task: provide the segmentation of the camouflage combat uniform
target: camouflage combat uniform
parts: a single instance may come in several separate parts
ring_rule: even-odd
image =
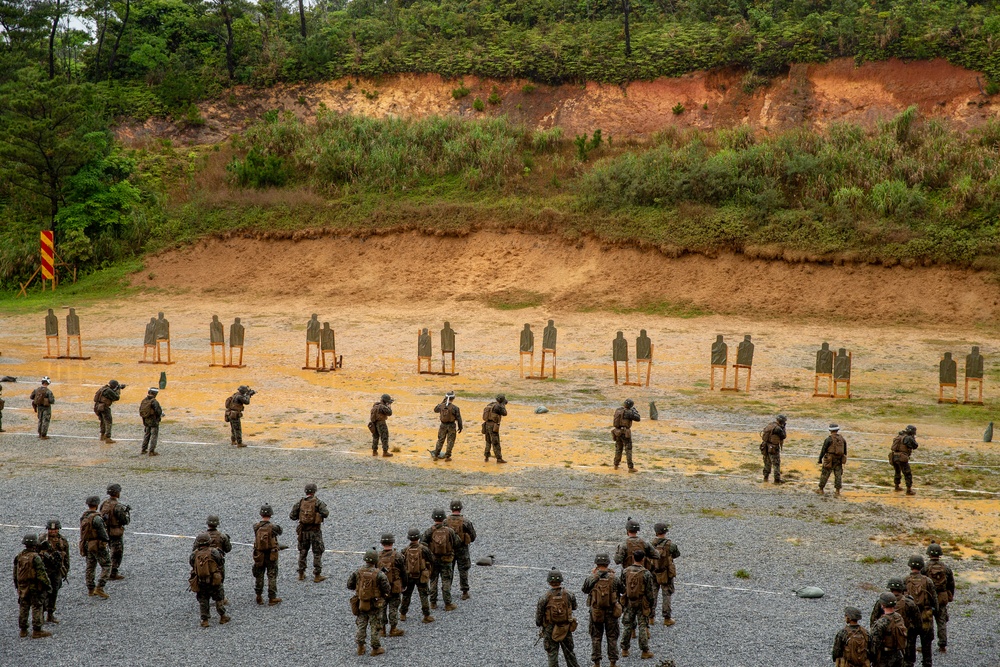
[[[535,625],[540,628],[546,654],[548,667],[558,667],[558,656],[561,647],[567,667],[580,667],[575,654],[572,630],[566,631],[564,638],[559,641],[553,640],[553,633],[556,629],[556,625],[552,622],[550,612],[550,603],[554,597],[563,596],[568,597],[570,610],[577,610],[577,604],[575,596],[560,586],[552,588],[544,595],[539,598],[536,607]]]
[[[101,595],[98,590],[102,591],[110,575],[111,557],[108,549],[109,537],[104,521],[96,508],[89,508],[82,516],[80,522],[80,554],[86,558],[85,583],[90,595]],[[101,572],[95,586],[95,574],[98,563],[101,567]]]
[[[629,535],[626,540],[617,546],[614,558],[614,562],[624,568],[633,564],[635,551],[639,550],[643,551],[647,560],[654,560],[658,558],[657,552],[647,543],[643,539],[633,535]]]
[[[835,638],[832,650],[832,658],[836,667],[869,667],[869,663],[867,660],[863,663],[849,662],[845,654],[848,643],[853,635],[859,633],[863,636],[867,651],[870,641],[869,635],[867,630],[859,625],[855,624],[848,624],[838,632]]]
[[[631,429],[632,423],[640,421],[640,415],[635,407],[618,407],[613,416],[613,437],[615,444],[615,452],[613,464],[616,470],[619,466],[624,452],[629,471],[634,469],[632,454],[632,444]]]
[[[155,455],[155,452],[158,441],[158,430],[163,414],[162,408],[155,395],[148,395],[140,402],[140,415],[142,419],[144,430],[141,452],[143,454]],[[147,412],[148,416],[142,417],[142,412]]]
[[[390,585],[389,591],[386,595],[383,611],[383,626],[388,623],[391,635],[402,634],[397,629],[400,614],[402,593],[407,586],[404,556],[390,544],[388,549],[384,548],[379,554],[378,566],[386,575]]]
[[[767,481],[773,468],[774,474],[774,484],[781,483],[780,455],[783,443],[787,436],[785,426],[776,421],[771,421],[761,433],[762,439],[760,449],[763,460],[763,481]]]
[[[430,615],[430,606],[428,592],[428,585],[433,567],[433,557],[428,547],[420,541],[419,537],[411,542],[403,551],[404,567],[411,551],[419,552],[424,567],[417,572],[407,573],[406,584],[402,593],[400,609],[400,620],[405,620],[410,604],[413,591],[416,587],[420,600],[422,613],[424,618],[434,620]],[[413,561],[418,560],[414,554]]]
[[[33,542],[31,546],[27,545],[13,560],[13,582],[18,595],[18,604],[19,608],[18,623],[22,638],[27,634],[30,613],[32,629],[36,635],[42,632],[43,616],[43,606],[50,593],[50,582],[42,559],[37,552]]]
[[[838,495],[842,487],[843,468],[847,458],[847,442],[838,432],[833,432],[824,441],[818,461],[822,465],[819,483],[819,490],[823,491],[832,471],[834,477],[834,486]]]
[[[281,600],[277,596],[278,550],[276,545],[270,552],[261,552],[255,545],[253,553],[253,561],[252,574],[255,580],[255,592],[259,605],[263,594],[265,573],[267,576],[267,588],[269,604]],[[262,517],[261,521],[257,522],[253,527],[256,544],[259,531],[269,526],[273,531],[273,541],[277,544],[277,537],[282,534],[282,527]]]
[[[669,539],[664,536],[657,536],[652,541],[651,546],[658,556],[654,559],[649,559],[647,563],[648,567],[653,574],[657,589],[650,612],[650,620],[655,619],[656,603],[656,596],[662,590],[662,618],[666,621],[672,620],[672,596],[675,591],[674,579],[676,575],[676,571],[673,560],[681,556],[678,547]]]
[[[490,459],[491,451],[497,462],[503,462],[500,438],[499,434],[501,421],[508,413],[505,405],[497,401],[493,401],[487,405],[486,411],[491,418],[482,424],[482,431],[485,441],[485,445],[484,456],[486,461]]]
[[[115,495],[111,495],[102,502],[99,510],[109,537],[108,547],[110,551],[111,569],[109,579],[114,580],[120,579],[119,570],[123,559],[124,545],[124,528],[129,521],[126,508]]]
[[[94,406],[94,412],[99,417],[100,429],[100,440],[111,440],[113,420],[111,407],[114,402],[120,400],[120,390],[113,388],[109,385],[104,385],[99,391]]]
[[[908,493],[912,491],[913,479],[909,461],[912,451],[919,448],[914,436],[909,434],[905,430],[899,432],[892,444],[890,455],[890,461],[894,469],[894,480],[895,490],[900,490],[900,482],[905,478],[906,488]]]
[[[902,655],[900,666],[912,667],[915,663],[916,645],[919,636],[920,616],[919,608],[911,597],[900,591],[892,591],[897,599],[896,612],[902,620],[906,631],[906,638],[905,645],[901,647]],[[881,604],[876,600],[870,619],[870,628],[874,629],[877,620],[881,618],[884,614]]]
[[[5,406],[5,401],[0,394],[0,433],[4,432],[3,425],[3,410]],[[0,392],[2,392],[2,386],[0,386]]]
[[[373,455],[378,454],[379,443],[381,442],[383,453],[388,455],[389,451],[389,432],[387,426],[387,418],[393,415],[391,405],[380,400],[373,405],[370,412],[370,429],[372,433],[372,447]]]
[[[230,535],[220,532],[217,527],[209,526],[205,532],[209,537],[211,547],[219,551],[223,557],[220,567],[222,578],[218,588],[224,602],[225,603],[227,599],[224,587],[226,573],[225,564],[225,556],[232,551],[232,545]]]
[[[619,619],[622,612],[620,601],[620,596],[624,594],[624,583],[610,570],[595,569],[594,573],[585,580],[581,591],[588,595],[587,603],[590,608],[588,629],[592,644],[592,662],[596,664],[600,662],[602,657],[602,639],[606,638],[608,658],[611,664],[615,664],[619,658],[619,652],[618,643],[621,631]],[[610,587],[611,607],[607,608],[597,607],[593,599],[592,592],[597,584],[601,579],[610,579]]]
[[[55,403],[54,396],[48,386],[43,384],[43,385],[33,390],[29,397],[31,401],[33,409],[37,415],[38,425],[37,431],[39,438],[46,439],[51,417],[51,405]]]
[[[439,414],[440,422],[437,441],[433,453],[433,458],[436,460],[441,457],[441,450],[447,439],[447,448],[443,459],[450,461],[457,435],[463,430],[463,422],[460,409],[452,402],[443,402],[435,406],[434,412]]]
[[[225,597],[223,584],[225,559],[223,552],[209,544],[197,545],[190,555],[189,560],[192,569],[189,580],[190,589],[196,593],[202,625],[206,625],[210,617],[211,602],[215,601],[217,611],[220,617],[220,625],[229,621],[225,606]],[[215,578],[216,583],[199,579],[196,567],[196,561],[203,552],[207,552],[215,563],[219,573]]]
[[[644,654],[650,653],[649,634],[649,616],[655,609],[657,585],[654,576],[641,564],[634,563],[623,570],[622,577],[623,584],[626,590],[630,575],[642,577],[644,581],[644,594],[634,600],[623,596],[624,609],[622,620],[623,627],[621,645],[623,658],[628,655],[633,629],[637,631],[637,637],[640,648]]]
[[[873,622],[870,627],[870,634],[869,655],[871,659],[871,667],[904,667],[903,649],[889,626],[899,618],[899,612],[895,611],[889,614],[882,615],[878,620]]]
[[[438,590],[438,578],[441,582],[440,591],[446,609],[453,606],[452,599],[452,589],[455,554],[461,546],[461,540],[451,528],[441,523],[436,523],[424,532],[421,540],[431,551],[434,560],[429,583],[429,597],[431,608],[437,608]],[[434,545],[433,536],[437,531],[446,531],[445,536],[439,542],[440,546]],[[436,549],[440,553],[435,553]]]
[[[329,515],[329,510],[324,502],[316,498],[314,494],[308,494],[294,505],[289,516],[291,520],[299,522],[296,531],[298,539],[298,570],[299,578],[303,580],[307,565],[307,557],[311,548],[313,557],[313,573],[315,578],[321,577],[322,569],[322,559],[325,547],[322,531],[322,523]],[[313,500],[315,501],[315,508],[313,512],[314,520],[308,524],[302,517],[300,510],[303,503],[307,503]]]
[[[463,598],[467,598],[470,590],[469,573],[472,564],[470,554],[469,545],[475,541],[477,536],[473,524],[459,512],[454,511],[445,519],[445,525],[453,529],[459,538],[459,546],[456,547],[453,561],[449,567],[453,569],[457,567],[459,573],[460,587]]]
[[[938,600],[934,581],[917,571],[911,571],[910,575],[904,580],[911,597],[917,605],[920,614],[921,622],[917,624],[916,634],[920,642],[923,667],[931,667],[933,651],[935,618],[939,612]],[[916,643],[914,639],[912,652],[906,657],[909,665],[916,664]],[[914,591],[924,586],[927,592],[926,599],[922,601],[915,597]]]
[[[63,582],[67,578],[70,567],[70,557],[68,541],[57,530],[54,534],[46,533],[42,534],[39,539],[39,551],[46,569],[50,585],[50,591],[44,603],[44,610],[48,616],[49,620],[54,620],[54,614],[57,603],[57,598]]]
[[[347,588],[352,591],[357,589],[360,578],[366,573],[375,572],[375,579],[379,597],[370,601],[370,610],[364,610],[358,609],[356,616],[356,640],[359,655],[363,655],[366,641],[370,633],[370,642],[373,652],[380,651],[381,647],[381,636],[383,628],[383,607],[386,599],[390,593],[390,586],[387,576],[376,567],[374,563],[367,563],[364,566],[350,575],[347,584]]]
[[[241,422],[243,412],[245,406],[250,404],[250,397],[237,392],[227,400],[227,410],[226,412],[231,429],[231,446],[244,447],[243,440]]]
[[[955,598],[955,581],[952,569],[940,561],[940,557],[931,556],[922,573],[927,576],[934,582],[937,595],[938,610],[935,615],[938,643],[939,648],[944,651],[947,645],[947,625],[949,618],[947,606]]]

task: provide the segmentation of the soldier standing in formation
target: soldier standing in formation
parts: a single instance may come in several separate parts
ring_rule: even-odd
[[[49,388],[50,382],[50,378],[46,376],[41,379],[41,386],[33,390],[29,397],[31,401],[33,409],[36,414],[38,422],[38,438],[44,440],[49,439],[47,432],[50,424],[51,414],[51,407],[55,402],[54,396]]]
[[[921,572],[934,582],[937,598],[938,607],[935,617],[937,629],[938,647],[940,652],[946,652],[947,640],[947,624],[949,619],[947,605],[955,598],[955,581],[952,569],[940,561],[943,552],[940,544],[933,542],[925,550],[930,560]]]
[[[311,548],[313,555],[313,566],[314,582],[319,583],[327,579],[322,574],[322,558],[325,548],[322,532],[322,523],[329,515],[329,510],[324,502],[316,498],[317,484],[309,483],[304,487],[305,497],[296,502],[291,511],[289,516],[291,520],[299,522],[296,530],[298,539],[298,579],[302,582],[305,578],[307,556]]]
[[[472,522],[462,515],[463,504],[459,499],[453,499],[450,505],[451,513],[445,521],[445,525],[451,528],[459,538],[459,543],[455,550],[455,557],[452,565],[457,567],[460,579],[461,599],[466,600],[470,598],[469,572],[472,563],[468,546],[476,540],[476,532]]]
[[[26,534],[22,541],[25,548],[13,560],[13,580],[18,596],[19,613],[18,622],[21,638],[28,636],[29,611],[31,616],[32,638],[50,637],[51,633],[43,630],[43,606],[50,592],[50,584],[44,564],[37,551],[37,537],[33,534]]]
[[[94,412],[99,417],[100,429],[100,440],[110,444],[116,444],[111,435],[113,420],[111,406],[120,399],[120,385],[117,380],[113,379],[98,390],[94,398]]]
[[[901,649],[904,654],[904,662],[907,667],[912,667],[915,661],[915,647],[918,635],[918,628],[921,622],[919,609],[913,599],[907,594],[906,587],[902,579],[898,577],[891,577],[887,584],[888,591],[896,600],[895,608],[901,619],[904,630],[904,643]],[[881,596],[876,602],[870,618],[870,628],[874,629],[876,622],[884,613]]]
[[[0,383],[0,433],[4,432],[3,425],[3,410],[5,406],[5,402],[2,396],[3,387]]]
[[[158,430],[163,414],[162,408],[157,399],[159,389],[155,387],[148,388],[147,396],[140,403],[139,412],[144,428],[144,433],[142,443],[141,454],[147,454],[151,456],[157,456],[156,447],[158,439]]]
[[[626,540],[617,547],[614,559],[616,564],[620,565],[624,568],[632,565],[635,551],[640,550],[651,559],[657,559],[657,552],[648,544],[637,535],[640,530],[640,524],[629,516],[626,523],[626,528],[627,536]]]
[[[900,486],[901,479],[905,478],[906,486],[906,495],[915,495],[912,489],[913,479],[909,462],[912,451],[918,448],[915,436],[917,430],[915,426],[909,424],[904,430],[899,432],[892,442],[890,454],[890,462],[894,469],[894,490],[898,492],[902,490]]]
[[[662,590],[662,613],[664,626],[673,626],[675,622],[672,617],[672,611],[671,598],[675,591],[674,579],[676,575],[676,570],[674,559],[680,557],[679,548],[666,537],[669,526],[665,523],[659,522],[654,525],[655,536],[650,545],[656,553],[656,558],[649,559],[649,568],[653,573],[658,592]],[[650,612],[650,622],[654,621],[656,608],[656,594],[654,594],[653,605]]]
[[[442,402],[435,406],[434,412],[439,414],[440,423],[436,445],[432,453],[432,459],[436,461],[441,458],[441,450],[447,438],[447,448],[443,457],[446,462],[450,461],[457,434],[463,431],[463,423],[460,409],[454,403],[455,391],[449,391]]]
[[[615,444],[614,469],[618,469],[624,451],[629,472],[636,472],[633,462],[632,453],[632,442],[631,429],[632,423],[640,421],[640,415],[634,407],[634,400],[627,399],[623,402],[623,406],[616,409],[613,416],[613,428],[612,433]]]
[[[224,585],[225,577],[226,573],[225,568],[225,555],[232,551],[232,545],[230,536],[218,530],[220,522],[218,515],[209,515],[206,520],[207,529],[205,533],[209,538],[210,544],[213,549],[217,549],[222,555],[223,559],[220,570],[221,572],[221,579],[219,585],[219,590],[222,596],[222,605],[228,605],[228,599],[225,594]]]
[[[220,550],[212,546],[211,537],[206,533],[201,533],[196,537],[193,550],[189,557],[189,562],[192,568],[189,579],[189,587],[195,594],[199,605],[201,621],[201,627],[209,627],[210,609],[211,600],[215,600],[220,625],[229,622],[230,618],[226,613],[224,602],[223,580],[224,576],[224,555]]]
[[[537,601],[535,623],[540,629],[540,636],[543,640],[549,667],[558,667],[558,655],[561,647],[567,667],[580,667],[574,652],[573,633],[578,625],[572,613],[577,607],[576,597],[562,587],[563,577],[559,570],[552,568],[546,577],[550,590]]]
[[[279,547],[278,538],[282,533],[281,527],[271,522],[273,511],[269,504],[263,504],[259,512],[261,520],[253,526],[255,536],[253,550],[253,562],[252,573],[255,579],[255,586],[256,604],[264,605],[263,598],[264,578],[266,573],[268,582],[268,606],[278,605],[282,600],[277,595],[277,582]]]
[[[891,593],[882,593],[877,604],[881,616],[871,624],[869,649],[869,656],[871,660],[871,667],[904,667],[903,651],[907,642],[906,636],[907,632],[903,619],[897,611],[897,597]]]
[[[917,626],[917,635],[920,641],[923,667],[931,667],[934,635],[934,628],[935,618],[939,612],[938,602],[935,583],[921,572],[925,566],[923,557],[919,555],[910,556],[908,563],[911,572],[904,581],[908,595],[914,600],[920,613],[920,622]],[[915,645],[912,657],[915,664]]]
[[[407,586],[405,563],[402,554],[394,548],[394,535],[390,533],[384,533],[381,538],[382,551],[379,555],[377,564],[380,570],[385,573],[390,585],[383,610],[383,636],[385,636],[385,625],[389,624],[388,636],[402,636],[405,632],[397,627],[399,621],[402,590]]]
[[[860,610],[854,607],[845,607],[844,612],[846,626],[836,634],[833,646],[832,657],[836,667],[869,667],[868,649],[869,645],[869,633],[857,623],[862,615]]]
[[[621,596],[625,593],[624,584],[609,567],[611,557],[606,553],[598,553],[595,558],[595,567],[590,576],[584,581],[582,592],[588,595],[587,602],[590,609],[588,629],[592,644],[592,662],[597,667],[600,663],[602,656],[602,641],[606,638],[608,658],[611,667],[615,667],[619,656],[618,642],[620,637],[619,619],[623,611],[620,601]]]
[[[776,419],[767,425],[761,433],[762,440],[760,448],[763,459],[763,481],[767,482],[773,467],[774,475],[774,484],[781,484],[780,455],[783,443],[787,436],[786,431],[786,416],[779,414]]]
[[[428,584],[430,580],[433,563],[433,556],[428,546],[421,542],[421,534],[418,527],[410,527],[407,536],[410,543],[403,551],[406,576],[406,585],[402,594],[399,620],[405,621],[414,588],[418,591],[424,623],[429,623],[435,620],[430,614],[430,605],[428,597]]]
[[[452,601],[453,563],[455,555],[461,544],[461,540],[452,528],[444,524],[445,518],[445,513],[443,509],[435,509],[432,513],[433,525],[424,532],[421,541],[428,546],[434,560],[430,580],[429,593],[430,607],[436,610],[438,594],[438,578],[441,582],[441,594],[446,612],[458,608]]]
[[[649,642],[649,617],[655,610],[656,582],[653,576],[645,567],[646,551],[637,548],[633,554],[633,563],[624,569],[622,576],[625,588],[622,637],[621,642],[621,657],[628,657],[633,630],[636,630],[638,642],[641,650],[641,658],[648,659],[653,657]]]
[[[110,596],[103,589],[109,577],[111,562],[111,558],[108,548],[109,536],[103,519],[98,511],[100,500],[98,496],[89,496],[86,501],[87,509],[82,516],[80,522],[80,553],[86,560],[85,580],[89,595],[106,599]],[[95,584],[95,574],[98,563],[101,567],[101,572]]]
[[[250,404],[251,397],[256,393],[245,385],[241,385],[236,392],[226,400],[225,407],[225,419],[230,423],[231,429],[231,446],[244,447],[242,435],[241,421],[243,412],[245,406]]]
[[[380,638],[382,631],[382,608],[390,592],[390,585],[387,576],[377,566],[378,556],[374,549],[369,549],[364,556],[365,565],[350,575],[347,584],[348,589],[356,592],[351,601],[352,612],[356,618],[357,633],[356,631],[357,652],[359,656],[366,654],[366,640],[370,632],[371,656],[383,655],[385,651],[381,646]]]
[[[828,429],[830,434],[824,441],[819,457],[819,462],[822,466],[818,489],[815,491],[822,496],[825,492],[825,486],[832,471],[834,475],[835,498],[840,496],[842,485],[843,468],[847,457],[847,442],[839,433],[839,426],[831,423]]]
[[[379,441],[381,440],[382,450],[383,457],[392,457],[393,455],[389,450],[389,434],[387,426],[387,418],[393,415],[391,405],[394,401],[389,394],[382,394],[380,401],[375,403],[372,407],[370,413],[369,429],[372,434],[372,455],[377,457]]]
[[[60,534],[61,524],[59,520],[48,520],[46,527],[46,532],[39,543],[39,551],[45,566],[50,585],[50,591],[45,601],[44,610],[47,615],[46,622],[59,624],[54,615],[59,591],[63,582],[67,578],[70,566],[69,542]]]
[[[99,511],[104,522],[109,538],[109,544],[111,564],[109,580],[120,580],[124,578],[119,572],[123,556],[123,542],[124,528],[130,521],[130,508],[120,502],[121,485],[114,483],[107,487],[108,497],[102,502]]]
[[[497,464],[507,463],[502,456],[499,432],[502,418],[508,414],[506,407],[508,401],[504,394],[498,394],[493,402],[488,403],[484,409],[482,430],[485,440],[484,460],[488,463],[491,453],[491,448]]]

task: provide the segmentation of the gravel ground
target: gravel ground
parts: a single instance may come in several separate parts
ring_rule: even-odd
[[[879,546],[871,538],[913,519],[876,503],[849,503],[818,499],[802,485],[776,489],[739,480],[673,476],[649,472],[623,477],[545,467],[487,475],[440,468],[430,470],[329,450],[304,451],[161,444],[161,458],[139,458],[134,426],[119,427],[122,444],[103,447],[91,438],[96,424],[62,422],[51,430],[60,436],[42,444],[25,431],[0,435],[0,549],[10,563],[26,527],[58,516],[69,529],[77,526],[85,497],[118,480],[134,517],[126,536],[125,581],[110,583],[107,602],[86,597],[81,559],[76,557],[62,595],[53,640],[18,639],[14,594],[4,597],[0,653],[2,665],[272,665],[303,664],[512,665],[545,664],[533,621],[535,602],[546,588],[544,571],[554,565],[564,570],[570,590],[578,591],[597,551],[611,551],[624,536],[625,517],[639,518],[648,539],[653,522],[666,520],[681,551],[674,607],[677,626],[652,629],[653,652],[684,667],[824,665],[847,603],[868,611],[887,578],[905,573],[905,559],[917,545]],[[407,635],[386,640],[387,652],[382,658],[357,658],[345,579],[361,562],[360,553],[388,529],[402,541],[408,525],[429,526],[431,510],[460,494],[480,536],[472,550],[473,559],[495,553],[497,566],[472,568],[472,598],[453,612],[436,611],[437,623],[421,625],[418,612],[403,624]],[[250,543],[258,505],[271,502],[291,544],[295,526],[286,516],[307,481],[316,481],[333,514],[324,526],[326,583],[296,582],[294,549],[282,552],[279,576],[280,607],[257,607],[253,602],[249,546],[236,545],[226,565],[232,623],[200,629],[195,596],[187,590],[189,537],[201,530],[206,514],[217,513],[235,542]],[[971,583],[951,606],[949,654],[935,657],[935,664],[965,667],[997,667],[1000,648],[996,589]],[[218,441],[218,434],[172,425],[164,440]],[[575,638],[581,665],[590,662],[585,610]],[[800,600],[790,591],[805,584],[822,587],[827,595],[820,600]],[[894,563],[861,564],[862,556],[893,556]],[[984,563],[954,562],[956,571],[983,570]],[[733,576],[740,568],[750,572],[749,580]],[[639,664],[638,652],[619,664]],[[65,531],[73,545],[76,531]]]

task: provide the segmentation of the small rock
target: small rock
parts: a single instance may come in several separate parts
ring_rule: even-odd
[[[548,408],[544,406],[538,406],[535,410],[535,414],[545,414],[549,412]]]
[[[493,566],[495,556],[491,555],[479,559],[475,562],[479,566]]]

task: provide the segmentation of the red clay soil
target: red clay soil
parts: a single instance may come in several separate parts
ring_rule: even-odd
[[[787,318],[823,318],[833,323],[849,320],[888,325],[909,322],[1000,325],[1000,285],[993,274],[934,267],[839,266],[759,260],[727,254],[713,259],[693,254],[671,259],[655,249],[647,251],[610,247],[595,241],[568,242],[560,236],[482,231],[455,238],[410,233],[361,238],[328,236],[305,240],[207,239],[192,246],[146,258],[146,269],[132,279],[137,286],[165,288],[200,295],[223,295],[237,283],[244,298],[266,300],[306,297],[347,305],[368,303],[375,289],[380,302],[411,308],[446,301],[534,300],[562,310],[649,308],[658,304],[683,304],[709,312]]]

